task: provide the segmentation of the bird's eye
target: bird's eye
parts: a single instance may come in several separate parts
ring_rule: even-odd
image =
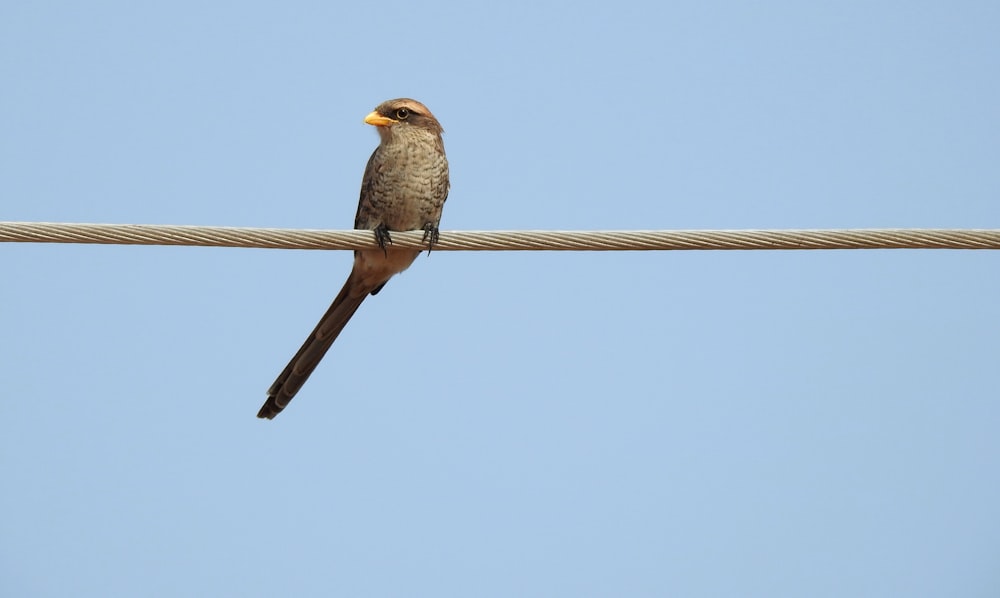
[[[410,111],[406,108],[401,108],[396,110],[395,115],[398,120],[404,120],[408,118]]]

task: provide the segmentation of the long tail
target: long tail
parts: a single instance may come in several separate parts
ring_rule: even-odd
[[[320,321],[301,347],[274,382],[268,391],[268,397],[256,417],[272,419],[286,407],[317,366],[345,326],[372,289],[364,287],[353,270],[351,275]]]

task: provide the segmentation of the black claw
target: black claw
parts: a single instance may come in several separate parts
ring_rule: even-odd
[[[428,255],[432,251],[434,244],[438,243],[440,234],[439,229],[436,223],[428,222],[423,226],[424,234],[422,238],[422,242],[427,242],[428,246]]]
[[[381,249],[382,248],[385,255],[387,256],[387,251],[386,244],[392,244],[391,236],[388,229],[385,224],[381,224],[374,228],[375,239]]]

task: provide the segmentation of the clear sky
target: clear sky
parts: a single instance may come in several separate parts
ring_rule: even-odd
[[[1000,596],[1000,251],[434,253],[418,262],[365,304],[291,406],[273,422],[255,419],[266,390],[339,290],[352,262],[348,252],[0,243],[0,370],[4,422],[0,442],[0,596]],[[996,2],[713,2],[497,3],[6,2],[0,8],[0,220],[211,225],[344,229],[352,227],[362,170],[378,136],[361,120],[378,102],[403,95],[424,101],[442,121],[453,178],[441,230],[919,227],[1000,228],[1000,5]]]

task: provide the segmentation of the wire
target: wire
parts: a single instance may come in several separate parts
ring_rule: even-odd
[[[1000,249],[1000,229],[788,229],[780,230],[540,231],[444,231],[432,248],[436,251],[506,251],[545,250],[580,251],[677,250],[880,249]],[[262,228],[116,224],[0,222],[0,242],[200,246],[287,249],[362,249],[376,247],[373,232],[366,230],[307,230]],[[426,248],[423,231],[391,232],[393,248]]]

